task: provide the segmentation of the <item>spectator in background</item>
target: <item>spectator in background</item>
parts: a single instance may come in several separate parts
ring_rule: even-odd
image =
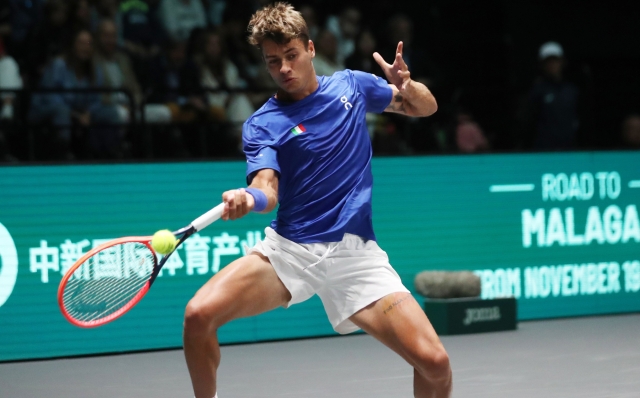
[[[168,110],[168,122],[190,122],[200,119],[209,114],[209,109],[206,103],[205,93],[201,86],[199,70],[193,60],[189,59],[186,54],[186,41],[171,41],[167,43],[165,52],[154,60],[149,71],[150,79],[152,83],[148,99],[149,103],[164,105]]]
[[[6,53],[3,41],[0,38],[0,89],[19,90],[23,88],[23,83],[18,64],[13,57]],[[2,93],[0,96],[0,120],[12,120],[14,116],[14,101],[16,97],[16,93]]]
[[[119,9],[120,0],[94,0],[94,2],[90,9],[91,31],[95,33],[98,29],[98,25],[105,19],[112,20],[116,26],[117,37],[119,46],[122,46],[120,33],[122,30],[122,21]]]
[[[123,0],[120,6],[120,16],[122,23],[121,37],[119,40],[122,44],[125,50],[131,57],[134,69],[141,85],[145,89],[150,86],[147,72],[151,65],[152,60],[160,54],[162,48],[167,40],[166,33],[158,17],[159,0]]]
[[[104,19],[97,25],[95,61],[97,67],[105,77],[105,86],[110,88],[127,90],[131,94],[132,98],[127,97],[124,93],[118,93],[106,94],[103,102],[115,105],[118,111],[121,123],[128,123],[131,118],[131,112],[135,112],[138,108],[142,101],[142,93],[131,63],[129,56],[124,52],[119,50],[117,44],[117,36],[116,25],[114,21],[110,19]]]
[[[420,82],[428,86],[432,90],[436,89],[442,85],[442,75],[438,67],[433,61],[433,57],[422,48],[415,43],[414,30],[414,24],[411,18],[404,14],[399,13],[393,16],[388,20],[385,38],[381,52],[384,58],[394,59],[397,43],[403,41],[403,58],[411,71],[412,69],[412,79]]]
[[[455,129],[455,140],[458,151],[464,153],[475,153],[488,151],[490,148],[489,142],[483,130],[470,113],[462,110],[457,113],[457,123]]]
[[[313,59],[313,64],[317,75],[322,76],[330,76],[337,72],[345,69],[344,64],[338,60],[338,43],[334,34],[327,29],[323,29],[318,35],[315,42],[314,41],[316,53]]]
[[[121,21],[121,31],[119,31],[119,42],[121,41],[125,49],[130,55],[141,58],[146,58],[153,57],[159,54],[166,37],[166,33],[158,16],[159,0],[123,0],[120,4],[119,14]]]
[[[440,80],[430,56],[421,48],[416,45],[414,35],[414,23],[410,17],[402,13],[396,13],[389,18],[383,31],[380,52],[384,59],[395,59],[398,42],[403,42],[402,56],[411,73],[411,78],[428,86],[436,94]],[[435,114],[433,118],[409,118],[394,114],[384,114],[390,126],[387,130],[388,134],[387,139],[390,143],[388,148],[396,148],[396,153],[405,154],[433,152],[437,146],[437,141],[434,137],[434,125],[438,119],[442,117],[442,100],[439,104],[440,111]]]
[[[384,76],[383,72],[373,57],[377,43],[373,32],[368,28],[363,28],[356,39],[356,47],[354,52],[345,60],[345,69],[357,70],[374,74],[380,76]],[[366,119],[369,133],[372,140],[376,145],[376,149],[380,147],[377,144],[379,140],[377,137],[383,137],[387,135],[387,128],[388,118],[386,114],[366,113]]]
[[[183,41],[178,42],[169,40],[161,56],[155,59],[151,66],[149,75],[151,83],[149,94],[147,99],[148,103],[167,110],[167,119],[163,121],[170,124],[167,128],[159,128],[157,133],[168,134],[161,147],[157,148],[161,156],[177,157],[182,158],[196,156],[206,151],[206,143],[198,142],[194,143],[193,140],[204,136],[211,126],[205,122],[215,119],[215,115],[207,103],[206,93],[201,84],[200,72],[193,59],[187,57],[187,43]],[[200,122],[194,126],[193,122]]]
[[[72,40],[73,33],[72,28],[67,22],[69,19],[69,8],[68,3],[63,0],[50,0],[45,4],[44,11],[44,21],[35,28],[31,33],[28,41],[29,53],[27,59],[25,72],[30,82],[36,84],[41,80],[43,71],[46,65],[54,58],[62,54],[65,48]]]
[[[166,31],[171,39],[175,41],[187,41],[191,36],[191,32],[196,28],[206,28],[207,24],[205,10],[201,0],[161,0],[159,12],[160,19]]]
[[[338,46],[337,59],[339,63],[343,63],[355,50],[355,40],[359,33],[360,29],[361,14],[358,8],[351,6],[346,6],[339,15],[333,15],[328,17],[326,23],[326,28],[334,34],[338,42]]]
[[[13,162],[18,160],[10,153],[9,146],[9,133],[16,131],[10,123],[14,118],[14,102],[16,97],[16,93],[2,93],[0,96],[0,162]],[[6,53],[2,39],[0,36],[0,89],[5,89],[18,90],[23,88],[19,67],[15,59]]]
[[[82,93],[61,91],[53,93],[41,93],[33,96],[29,117],[31,122],[39,123],[43,122],[51,123],[56,127],[57,133],[53,145],[54,157],[69,160],[73,159],[71,124],[75,123],[88,131],[87,144],[92,157],[117,157],[121,148],[121,129],[117,126],[118,114],[115,107],[104,104],[99,93],[91,92]],[[61,56],[53,60],[45,70],[39,87],[49,89],[68,89],[99,88],[104,86],[104,77],[93,61],[93,51],[92,36],[88,30],[80,30],[75,34],[72,46]]]
[[[202,38],[200,49],[196,57],[196,62],[199,66],[202,86],[207,89],[224,90],[245,89],[247,85],[240,77],[238,69],[229,58],[222,38],[219,32],[206,32]],[[225,121],[231,122],[233,139],[238,149],[241,150],[242,140],[242,126],[245,121],[256,110],[246,93],[231,93],[224,91],[218,92],[207,92],[207,98],[211,111],[211,118],[220,122]]]
[[[377,43],[375,36],[370,29],[366,28],[361,31],[357,38],[355,52],[345,60],[345,68],[353,70],[358,70],[382,76],[382,71],[379,66],[374,60],[372,55],[376,49]]]
[[[43,11],[46,0],[2,0],[8,8],[9,13],[8,17],[0,27],[0,35],[4,35],[4,44],[8,51],[17,61],[21,66],[26,62],[26,58],[30,50],[26,44],[30,33],[36,26],[42,22],[43,16]]]
[[[309,34],[309,38],[314,41],[315,41],[320,31],[320,25],[319,25],[315,9],[314,10],[313,6],[306,4],[308,5],[303,5],[299,7],[299,11],[302,15],[306,22]]]
[[[82,30],[86,30],[92,33],[92,10],[90,5],[89,0],[69,0],[70,7],[69,11],[69,20],[74,32]]]
[[[11,163],[19,161],[15,156],[12,155],[9,148],[9,144],[5,132],[4,127],[2,123],[0,123],[0,163],[5,163],[3,162]]]
[[[573,84],[564,80],[563,72],[565,64],[563,47],[558,42],[546,42],[539,49],[539,57],[541,72],[540,76],[535,80],[518,115],[518,119],[521,126],[521,139],[523,148],[538,150],[570,150],[576,147],[577,132],[579,127],[578,108],[579,93],[577,87]]]
[[[621,135],[622,147],[626,149],[632,149],[636,150],[640,149],[640,114],[632,113],[625,117],[622,122],[621,127]]]
[[[217,28],[221,26],[223,22],[224,13],[227,6],[227,0],[203,0],[203,4],[205,8],[206,12],[207,20],[209,26],[213,28]]]
[[[226,7],[221,30],[225,38],[225,45],[232,62],[238,67],[240,76],[243,80],[247,82],[249,88],[253,90],[260,90],[269,91],[270,96],[277,86],[273,82],[264,65],[260,51],[250,45],[246,39],[246,22],[255,10],[251,1],[247,0],[235,0],[232,7]]]
[[[113,20],[105,19],[98,26],[95,61],[105,77],[105,85],[110,88],[127,90],[132,95],[131,99],[123,93],[117,93],[105,95],[105,102],[116,105],[119,115],[119,121],[124,124],[130,123],[132,112],[140,118],[139,111],[143,101],[143,94],[128,54],[118,48],[116,26]],[[161,104],[144,104],[144,121],[152,123],[166,123],[171,121],[171,112],[169,108]]]
[[[10,3],[5,1],[6,2],[0,2],[0,39],[3,39],[3,41],[9,41],[11,32],[11,17],[12,15]]]

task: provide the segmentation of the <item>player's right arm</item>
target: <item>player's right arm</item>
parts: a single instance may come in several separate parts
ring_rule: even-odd
[[[278,161],[277,145],[272,132],[261,123],[256,121],[262,117],[254,115],[243,124],[243,148],[247,161],[246,179],[248,187],[223,192],[223,200],[225,207],[222,216],[222,220],[233,220],[243,217],[252,211],[263,213],[268,213],[275,209],[278,203],[278,196],[280,168]]]
[[[266,168],[266,169],[259,170],[253,178],[249,188],[256,188],[262,191],[267,198],[267,204],[264,210],[260,211],[260,213],[268,213],[274,210],[278,203],[278,182],[279,184],[278,174],[275,170]],[[251,210],[253,210],[252,206]]]
[[[243,217],[254,209],[255,203],[254,196],[248,193],[244,188],[225,191],[222,196],[225,207],[222,217],[225,220],[234,220]],[[272,169],[262,169],[257,171],[248,188],[252,188],[260,190],[265,196],[267,200],[267,204],[264,210],[259,213],[268,213],[275,209],[278,203],[278,173]]]

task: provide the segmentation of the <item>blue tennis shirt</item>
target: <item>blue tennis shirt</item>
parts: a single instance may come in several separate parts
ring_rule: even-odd
[[[276,218],[270,226],[283,237],[298,243],[333,242],[341,241],[346,232],[371,240],[375,240],[372,221],[372,208],[371,203],[373,179],[371,168],[372,149],[365,118],[367,112],[381,113],[391,102],[392,91],[385,79],[363,72],[346,70],[335,73],[332,77],[317,76],[319,86],[315,92],[301,100],[291,103],[284,103],[272,97],[244,123],[243,130],[244,151],[247,158],[247,180],[249,184],[257,171],[268,168],[279,172],[279,206]]]

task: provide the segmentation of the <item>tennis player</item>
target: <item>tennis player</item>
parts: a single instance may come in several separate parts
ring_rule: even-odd
[[[365,121],[366,112],[393,112],[411,116],[429,116],[437,110],[437,103],[427,87],[412,80],[402,56],[402,42],[398,44],[396,56],[392,64],[387,64],[377,52],[372,55],[383,69],[387,79],[357,71],[345,70],[328,77],[316,75],[312,62],[315,52],[306,24],[300,13],[287,3],[276,3],[257,11],[249,22],[250,42],[261,50],[267,69],[279,88],[274,96],[244,123],[243,142],[247,160],[247,187],[224,192],[222,197],[226,205],[222,218],[226,220],[238,219],[252,212],[271,212],[279,204],[276,218],[265,231],[266,238],[251,248],[248,254],[225,267],[200,289],[186,307],[184,326],[184,351],[196,398],[216,397],[216,371],[221,361],[216,329],[233,319],[251,316],[304,301],[316,294],[320,297],[333,328],[342,335],[362,329],[396,352],[414,368],[414,397],[450,397],[452,378],[448,355],[421,307],[409,292],[391,266],[387,254],[377,245],[372,224],[372,149]],[[411,187],[398,193],[398,206],[422,206],[421,199],[410,194]]]

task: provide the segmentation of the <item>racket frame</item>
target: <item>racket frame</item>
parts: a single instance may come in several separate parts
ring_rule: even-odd
[[[225,203],[221,203],[196,219],[189,225],[173,232],[178,240],[174,249],[166,255],[158,263],[158,257],[156,252],[151,245],[152,236],[141,236],[123,237],[109,241],[92,249],[79,258],[69,270],[65,274],[59,285],[57,297],[59,307],[64,317],[73,325],[83,328],[91,328],[101,326],[114,320],[123,315],[136,305],[146,294],[155,280],[167,260],[183,242],[193,234],[203,229],[221,217],[225,207]],[[131,243],[136,242],[144,244],[150,250],[153,255],[154,263],[154,268],[148,280],[134,297],[126,304],[116,311],[100,319],[89,321],[81,321],[72,317],[64,306],[64,290],[68,281],[76,270],[86,262],[91,257],[101,251],[122,243]]]
[[[167,260],[179,246],[185,240],[196,231],[194,227],[188,226],[172,233],[178,238],[178,242],[175,248],[158,262],[158,255],[151,245],[152,236],[125,237],[112,240],[94,248],[86,253],[80,258],[76,262],[65,274],[59,286],[57,297],[59,306],[64,317],[73,325],[83,328],[91,328],[101,326],[114,320],[123,315],[136,305],[146,294],[155,280]],[[104,317],[95,320],[87,321],[78,320],[72,316],[65,307],[64,302],[64,291],[67,283],[77,269],[80,267],[91,257],[102,251],[123,243],[135,243],[142,243],[152,252],[154,261],[153,270],[148,280],[134,297],[122,307],[116,311]]]

